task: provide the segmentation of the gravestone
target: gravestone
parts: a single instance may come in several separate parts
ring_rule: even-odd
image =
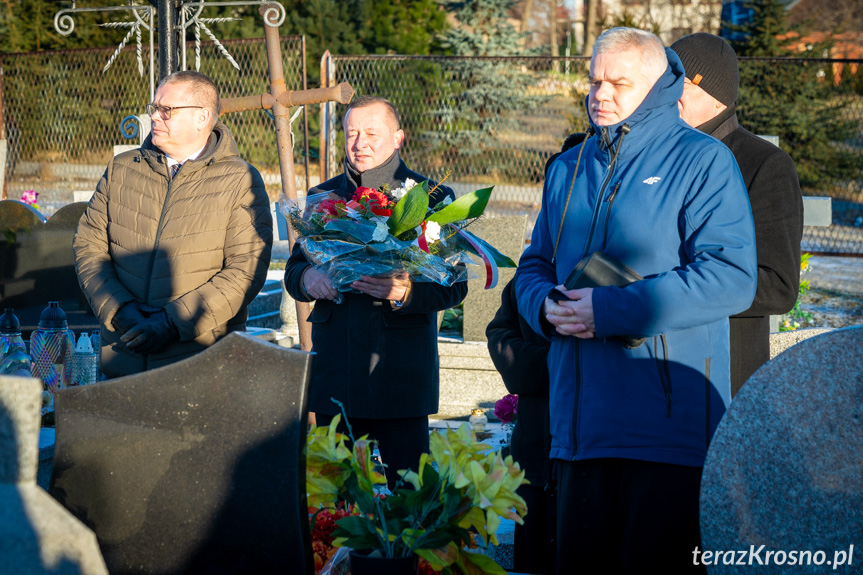
[[[3,307],[14,308],[26,339],[38,323],[40,313],[50,301],[57,301],[66,313],[70,328],[74,330],[92,330],[98,328],[98,323],[80,289],[75,271],[72,240],[80,218],[86,208],[87,203],[74,203],[62,207],[48,220],[30,206],[16,200],[0,200],[0,290]]]
[[[0,376],[0,573],[12,575],[108,575],[94,534],[53,499],[41,488],[36,485],[36,476],[42,385],[38,379],[6,376]]]
[[[235,332],[193,357],[165,367],[89,386],[65,389],[55,397],[57,429],[51,493],[96,533],[111,575],[140,574],[257,573],[305,573],[313,567],[305,495],[305,462],[302,454],[307,428],[307,393],[311,354],[284,348]]]
[[[515,276],[515,268],[500,268],[498,284],[494,289],[484,290],[486,280],[483,270],[479,269],[482,278],[469,280],[468,294],[464,301],[463,328],[463,338],[465,342],[471,341],[486,342],[485,330],[500,306],[503,287]],[[481,219],[470,226],[469,231],[486,241],[517,263],[523,250],[528,218],[527,214],[518,216],[505,216]]]
[[[737,395],[719,425],[709,449],[702,478],[701,503],[702,550],[756,550],[765,545],[759,556],[763,562],[766,551],[780,552],[775,558],[794,568],[773,563],[758,570],[767,573],[819,573],[825,571],[825,561],[846,561],[842,572],[848,572],[849,544],[859,545],[863,527],[863,326],[836,330],[800,342],[759,368]],[[719,564],[708,568],[711,573],[736,572],[737,567]],[[863,549],[855,548],[854,566],[863,561]],[[812,553],[801,557],[799,552],[807,550]],[[798,552],[791,563],[790,551]],[[825,556],[812,556],[820,550]]]

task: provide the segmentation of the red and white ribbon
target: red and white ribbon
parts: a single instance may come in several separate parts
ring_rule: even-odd
[[[497,285],[498,279],[498,267],[496,263],[481,243],[477,241],[475,237],[465,230],[460,229],[456,232],[463,237],[477,252],[482,257],[486,271],[486,282],[485,289],[492,289]]]
[[[426,253],[430,253],[429,250],[428,243],[425,236],[427,223],[424,220],[421,224],[417,239],[418,247]]]

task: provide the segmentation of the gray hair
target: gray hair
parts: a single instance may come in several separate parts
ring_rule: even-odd
[[[644,76],[653,84],[664,74],[668,66],[668,61],[663,44],[657,36],[649,32],[639,29],[624,27],[616,27],[603,32],[597,39],[593,47],[592,57],[595,58],[599,54],[631,49],[637,51],[641,54],[642,70]]]
[[[171,84],[180,84],[185,86],[187,93],[192,101],[190,104],[204,107],[210,111],[211,115],[210,129],[214,126],[218,120],[220,101],[219,93],[218,89],[212,80],[204,74],[194,71],[178,71],[167,76],[160,82],[159,86]]]

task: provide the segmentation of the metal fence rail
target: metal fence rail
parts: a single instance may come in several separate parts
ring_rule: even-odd
[[[401,154],[412,168],[438,180],[449,174],[447,181],[459,194],[489,183],[496,185],[489,214],[529,214],[533,220],[540,207],[543,176],[546,159],[558,150],[568,134],[587,129],[583,103],[588,90],[587,58],[512,57],[332,56],[321,64],[329,83],[349,81],[359,94],[376,94],[390,99],[398,108],[407,138]],[[834,225],[829,229],[805,228],[804,249],[817,252],[863,253],[863,67],[860,60],[748,59],[741,59],[741,76],[758,80],[741,88],[740,121],[756,133],[780,135],[781,146],[798,162],[805,194],[834,197]],[[339,129],[344,106],[329,105],[322,133],[321,157],[328,160],[321,171],[332,177],[342,168],[343,137]],[[792,109],[783,101],[779,83],[808,86],[805,105]],[[824,146],[815,149],[806,119],[835,126]]]
[[[18,199],[26,189],[40,192],[39,203],[47,215],[73,199],[73,191],[92,191],[111,157],[114,145],[139,144],[139,138],[128,140],[121,134],[121,121],[125,116],[142,114],[150,96],[146,69],[143,77],[139,75],[133,47],[128,47],[106,73],[101,71],[115,49],[93,49],[0,55],[0,79],[3,83],[2,108],[9,149],[6,172],[8,198]],[[227,40],[222,43],[240,65],[239,71],[221,57],[213,43],[202,43],[201,70],[215,81],[223,97],[258,94],[269,91],[265,44],[262,39]],[[242,156],[257,166],[275,191],[279,182],[278,158],[272,121],[267,112],[261,110],[227,115],[221,118],[235,136]],[[304,40],[300,35],[281,38],[285,78],[288,90],[300,90],[305,88]],[[302,167],[307,147],[302,115],[294,125],[298,188],[306,189],[306,171]]]

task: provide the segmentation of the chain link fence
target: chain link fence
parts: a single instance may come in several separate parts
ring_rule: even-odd
[[[496,186],[489,215],[529,214],[533,220],[539,209],[545,163],[569,134],[587,127],[583,104],[587,91],[587,58],[511,57],[334,56],[324,63],[328,85],[347,80],[359,94],[377,94],[392,100],[400,112],[407,137],[401,154],[412,168],[451,185],[460,194],[492,183]],[[144,60],[145,76],[140,76],[134,47],[125,48],[106,73],[101,71],[114,49],[96,49],[0,55],[3,123],[8,144],[6,178],[8,198],[20,198],[25,190],[35,190],[46,214],[73,200],[73,191],[92,191],[117,145],[139,143],[121,136],[121,119],[141,113],[150,99],[147,56]],[[758,134],[779,135],[780,144],[797,162],[805,194],[833,197],[833,227],[804,229],[804,249],[815,252],[863,254],[863,68],[860,60],[745,59],[741,59],[742,84],[739,111],[742,123]],[[320,134],[308,139],[301,120],[294,123],[294,154],[299,191],[341,171],[344,138],[339,128],[345,107],[330,104],[311,111],[311,121],[321,126]],[[214,43],[202,43],[202,71],[214,78],[224,97],[263,93],[269,89],[264,39],[224,40],[224,45],[241,67],[237,70],[219,54]],[[271,117],[263,110],[223,116],[237,139],[241,154],[261,170],[273,196],[279,191],[278,159]],[[288,90],[303,89],[305,81],[303,37],[282,37],[283,63]],[[312,165],[311,181],[306,179],[309,144],[320,137],[321,163]]]
[[[124,49],[106,72],[102,71],[115,49],[92,49],[0,55],[0,80],[2,84],[2,114],[8,146],[6,169],[6,190],[8,199],[19,199],[27,189],[39,192],[38,202],[47,216],[73,199],[75,191],[93,191],[113,153],[114,145],[140,144],[139,135],[130,140],[123,137],[121,123],[124,118],[141,114],[150,100],[149,57],[144,53],[144,75],[140,76],[134,46]],[[221,56],[213,42],[201,43],[201,70],[214,80],[223,98],[269,92],[269,84],[265,43],[262,39],[224,40],[223,45],[240,66],[239,71]],[[238,143],[240,154],[262,172],[273,197],[280,189],[279,165],[273,122],[268,112],[258,110],[222,116],[222,121],[229,127]],[[305,89],[305,50],[303,36],[281,37],[282,57],[287,90]],[[293,125],[297,188],[308,188],[305,163],[308,148],[304,116],[300,115]],[[194,42],[186,46],[190,53],[189,66],[194,66]]]
[[[329,86],[346,80],[359,94],[375,94],[391,100],[399,110],[406,140],[400,153],[410,167],[433,178],[446,180],[459,194],[493,183],[496,187],[487,213],[494,215],[528,214],[533,222],[540,207],[545,161],[560,148],[567,135],[588,128],[583,105],[588,89],[588,58],[512,57],[333,56],[323,64]],[[813,252],[863,254],[863,67],[860,60],[745,59],[740,60],[742,83],[739,108],[740,122],[758,134],[779,136],[780,144],[797,162],[805,195],[833,197],[833,225],[829,228],[805,227],[803,248]],[[321,140],[322,173],[331,178],[342,169],[344,142],[339,123],[346,107],[327,104]]]

